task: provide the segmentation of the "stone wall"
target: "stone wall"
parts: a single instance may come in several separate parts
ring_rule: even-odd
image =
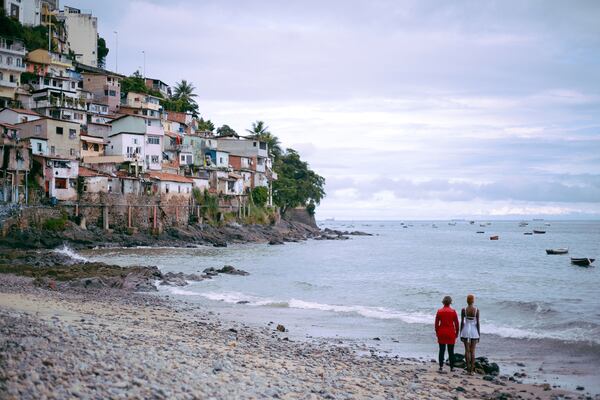
[[[312,227],[317,228],[316,221],[314,215],[309,214],[305,207],[296,208],[287,210],[283,216],[283,220],[284,219],[288,221],[299,222]]]

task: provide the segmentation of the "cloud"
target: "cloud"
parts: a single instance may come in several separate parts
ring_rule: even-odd
[[[401,217],[400,209],[412,216],[485,215],[550,213],[597,217],[600,213],[600,23],[600,2],[589,0],[574,4],[539,0],[471,2],[333,0],[293,2],[265,1],[108,1],[72,0],[75,5],[100,15],[99,27],[109,46],[108,67],[115,67],[114,30],[119,32],[119,70],[128,73],[143,67],[142,49],[146,52],[146,73],[172,84],[185,77],[196,85],[201,113],[219,125],[226,123],[241,133],[255,120],[264,120],[286,147],[296,148],[327,181],[327,196],[319,210],[320,215],[344,215],[350,218]]]

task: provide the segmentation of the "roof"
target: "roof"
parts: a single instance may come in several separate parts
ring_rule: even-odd
[[[103,144],[106,142],[103,138],[87,135],[81,134],[80,137],[81,140],[84,141],[92,143],[96,143]]]
[[[22,114],[31,115],[41,117],[41,115],[37,113],[32,110],[23,109],[19,108],[13,108],[5,107],[0,110],[0,112],[6,110],[10,110],[17,113]]]
[[[105,173],[95,170],[81,166],[79,166],[79,168],[78,175],[84,177],[109,177],[109,175]]]
[[[113,133],[107,136],[111,137],[122,134],[140,135],[145,135],[145,133],[135,132],[116,132],[118,133]]]
[[[188,183],[192,184],[193,180],[190,178],[184,176],[173,174],[161,172],[151,172],[147,174],[149,178],[150,178],[162,181],[167,181],[184,183]]]
[[[17,130],[17,129],[21,129],[19,127],[15,126],[15,125],[0,121],[0,126],[4,126],[5,128]]]
[[[122,78],[126,78],[126,76],[121,74],[97,67],[95,67],[87,65],[74,61],[73,63],[76,69],[81,71],[85,73],[93,74],[102,75],[116,76]]]

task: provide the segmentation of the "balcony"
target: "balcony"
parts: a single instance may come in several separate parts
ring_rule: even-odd
[[[12,82],[4,80],[1,80],[0,82],[0,86],[5,87],[13,88],[17,88],[18,86],[17,82]]]
[[[0,50],[17,55],[23,56],[26,54],[26,50],[22,42],[15,40],[7,40],[3,38],[0,38]]]
[[[24,63],[20,63],[18,66],[14,60],[9,65],[7,62],[5,58],[4,57],[1,63],[0,61],[0,68],[4,69],[5,70],[9,70],[17,72],[25,72],[26,70]]]

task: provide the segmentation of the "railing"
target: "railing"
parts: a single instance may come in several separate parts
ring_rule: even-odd
[[[26,50],[22,42],[21,42],[17,40],[12,40],[10,44],[8,43],[9,41],[3,38],[0,38],[0,49],[17,53],[25,55],[26,51]]]
[[[13,88],[17,88],[17,82],[12,82],[4,80],[3,80],[1,81],[0,82],[0,86],[8,87]]]

